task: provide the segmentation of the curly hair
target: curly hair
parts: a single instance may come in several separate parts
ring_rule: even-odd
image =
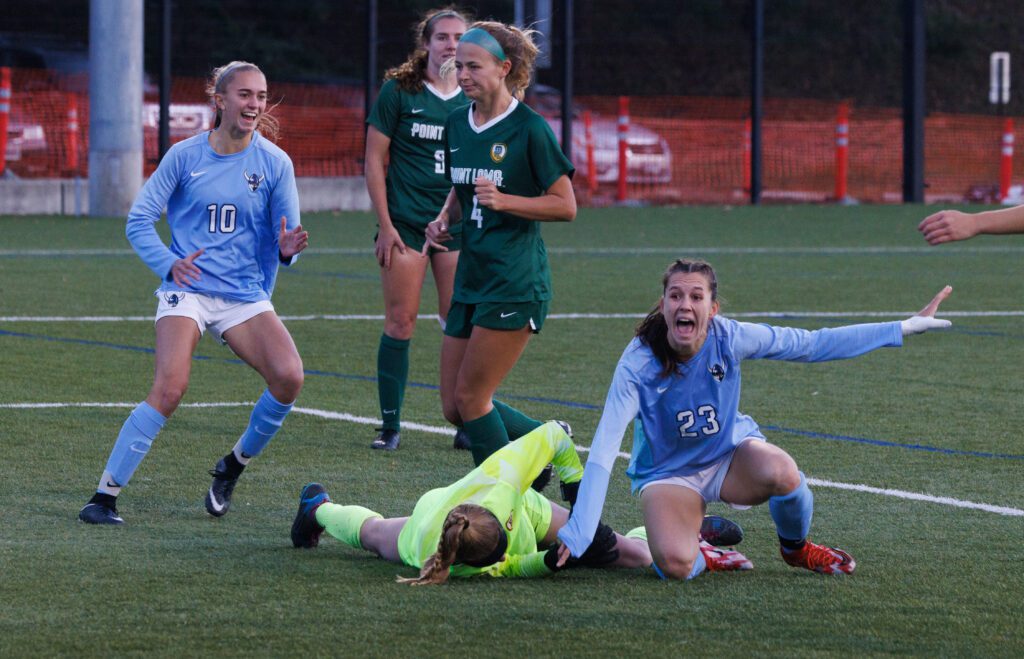
[[[428,43],[432,37],[438,20],[446,18],[452,18],[460,20],[467,25],[471,22],[470,16],[453,4],[439,9],[428,10],[421,20],[413,26],[414,50],[405,62],[400,65],[386,70],[384,80],[394,79],[402,90],[411,93],[417,93],[423,90],[428,62],[428,51],[424,44]]]
[[[217,93],[223,95],[236,74],[242,71],[255,71],[267,78],[256,64],[243,61],[233,61],[225,65],[213,69],[207,82],[205,91],[211,103],[215,107],[216,113],[214,129],[218,128],[221,124],[222,112],[216,105],[214,97]],[[280,134],[280,125],[278,119],[270,113],[278,104],[269,106],[260,114],[257,124],[257,128],[264,137],[276,142]]]
[[[668,376],[674,372],[678,363],[678,358],[668,342],[668,328],[662,312],[661,298],[636,328],[635,335],[640,338],[641,342],[648,346],[662,365],[662,376]],[[700,273],[707,279],[710,289],[712,302],[718,301],[718,286],[716,274],[712,266],[703,260],[677,259],[667,267],[662,279],[662,298],[667,289],[669,281],[674,274]]]
[[[464,503],[457,506],[450,511],[444,521],[437,551],[426,559],[417,578],[396,577],[396,582],[412,585],[424,585],[441,584],[447,581],[451,566],[457,562],[474,562],[485,558],[498,546],[503,529],[496,517],[487,509],[475,504]]]

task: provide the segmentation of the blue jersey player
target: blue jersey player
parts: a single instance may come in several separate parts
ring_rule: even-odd
[[[267,82],[259,67],[245,62],[233,62],[214,71],[207,90],[218,112],[214,130],[173,145],[132,206],[127,223],[126,235],[139,256],[160,278],[156,319],[155,377],[148,397],[133,410],[120,431],[94,496],[78,515],[82,521],[95,524],[122,524],[115,502],[167,420],[179,404],[188,386],[193,352],[206,329],[263,376],[268,386],[253,409],[249,424],[231,451],[211,470],[213,480],[204,503],[209,514],[219,517],[227,512],[237,479],[250,460],[260,453],[281,426],[303,384],[303,365],[294,343],[270,302],[279,264],[291,265],[309,241],[299,222],[299,205],[292,163],[287,155],[267,138],[277,135],[277,122],[267,111]],[[154,227],[166,205],[171,235],[170,248],[163,243]]]
[[[881,347],[902,345],[903,336],[951,325],[948,321],[934,319],[935,312],[952,289],[946,286],[919,314],[901,322],[862,324],[814,331],[738,322],[718,316],[717,282],[714,270],[706,262],[676,260],[664,274],[662,299],[641,324],[618,363],[592,446],[571,519],[558,534],[563,543],[560,557],[579,556],[590,544],[601,513],[613,464],[628,423],[635,421],[633,450],[627,473],[641,501],[654,568],[663,578],[690,579],[715,566],[717,556],[705,550],[697,538],[706,502],[722,501],[740,509],[767,502],[781,543],[781,554],[787,564],[827,574],[852,573],[856,563],[846,551],[811,543],[808,539],[814,498],[793,458],[780,448],[768,443],[755,421],[738,410],[743,359],[770,359],[806,362],[851,358]]]

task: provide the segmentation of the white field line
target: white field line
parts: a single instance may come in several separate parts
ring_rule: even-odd
[[[808,484],[815,486],[860,492],[976,510],[1010,516],[1024,516],[1024,509],[993,505],[894,489],[879,488],[862,484],[852,484],[814,478],[808,478]],[[0,409],[102,408],[135,408],[138,403],[117,402],[111,403],[91,402],[69,403],[57,403],[0,403]],[[383,423],[380,419],[312,408],[294,407],[292,412],[327,419],[374,426]],[[403,421],[403,427],[433,434],[452,435],[452,427],[422,424]],[[213,403],[184,403],[181,407],[196,408],[251,407],[255,402],[217,402]],[[618,457],[629,460],[630,454],[619,452]],[[579,452],[589,452],[589,447],[576,446]]]
[[[730,318],[881,318],[895,320],[916,314],[917,310],[899,311],[770,311],[732,312],[724,314]],[[154,317],[150,316],[0,316],[0,322],[77,323],[129,322],[152,322]],[[312,315],[281,315],[281,320],[286,322],[309,321],[383,321],[385,316],[377,314],[316,314]],[[594,320],[617,319],[640,319],[646,316],[646,312],[631,313],[557,313],[546,316],[550,320]],[[941,311],[938,316],[945,318],[992,318],[1024,316],[1024,310],[980,310],[976,311]],[[434,319],[434,315],[427,314],[424,319]]]
[[[888,246],[884,245],[868,246],[789,246],[777,247],[711,246],[681,245],[679,246],[641,247],[618,246],[614,247],[565,247],[547,246],[548,253],[567,255],[672,255],[699,254],[754,255],[866,255],[905,254],[985,254],[1018,253],[1024,251],[1024,246],[1014,245],[984,246],[945,246],[938,248],[927,246]],[[118,256],[134,256],[135,252],[129,248],[84,248],[80,249],[0,249],[0,257]],[[308,248],[306,253],[314,255],[343,255],[360,256],[373,254],[373,248],[319,248]]]

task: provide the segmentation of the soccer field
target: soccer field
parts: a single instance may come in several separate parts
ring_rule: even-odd
[[[568,420],[582,451],[590,444],[614,365],[638,321],[659,295],[663,268],[676,256],[701,256],[716,266],[726,317],[807,328],[906,318],[948,283],[955,289],[937,316],[952,319],[952,329],[908,338],[904,347],[825,364],[746,362],[742,409],[793,457],[811,480],[817,501],[811,539],[848,549],[859,565],[850,577],[824,577],[785,566],[766,505],[739,512],[712,505],[745,527],[742,551],[755,563],[753,572],[705,575],[689,583],[664,583],[647,570],[575,570],[536,580],[460,579],[439,587],[410,588],[393,582],[416,571],[352,550],[326,535],[316,551],[293,550],[288,534],[303,484],[322,481],[336,502],[359,503],[388,516],[407,515],[424,490],[453,481],[472,467],[469,454],[452,450],[436,387],[440,336],[430,282],[413,342],[401,449],[392,454],[368,449],[377,421],[376,350],[383,323],[379,271],[372,254],[373,220],[365,213],[306,215],[312,245],[295,267],[282,270],[273,302],[296,340],[306,368],[305,387],[282,431],[240,480],[229,515],[215,520],[202,508],[209,468],[235,443],[264,384],[257,374],[208,337],[199,344],[188,393],[119,500],[123,528],[88,527],[75,517],[95,487],[119,427],[152,383],[156,279],[128,247],[122,219],[0,218],[0,426],[2,526],[0,533],[0,656],[106,655],[231,656],[839,655],[1020,656],[1024,649],[1024,444],[1024,329],[1024,237],[987,237],[933,249],[914,230],[929,208],[911,206],[584,209],[573,224],[544,226],[555,286],[551,315],[499,393],[534,418]],[[642,522],[620,460],[613,475],[604,519],[622,532]]]

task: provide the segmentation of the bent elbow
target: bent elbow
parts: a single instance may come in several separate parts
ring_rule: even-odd
[[[576,218],[577,212],[577,205],[574,198],[567,206],[563,215],[562,221],[568,222],[572,222]]]

